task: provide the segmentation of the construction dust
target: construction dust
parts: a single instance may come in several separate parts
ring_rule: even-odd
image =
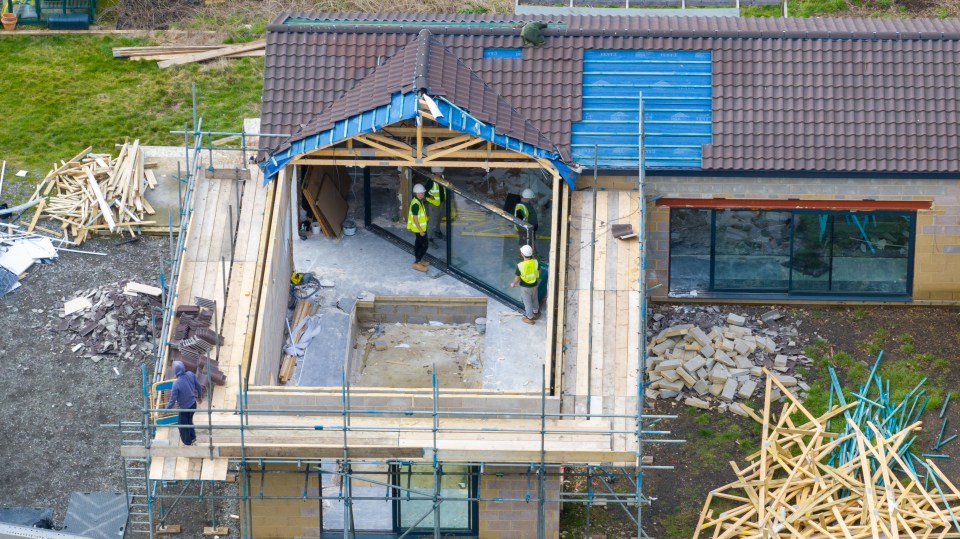
[[[362,387],[423,388],[432,386],[431,375],[435,364],[439,388],[480,388],[482,383],[482,336],[473,325],[466,324],[456,325],[433,323],[428,325],[395,323],[380,325],[364,329],[355,342],[353,360],[361,362],[351,385]]]

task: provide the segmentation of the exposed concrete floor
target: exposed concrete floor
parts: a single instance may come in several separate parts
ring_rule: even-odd
[[[298,364],[289,385],[312,386],[340,386],[346,353],[349,315],[358,296],[368,293],[387,295],[422,295],[483,296],[480,292],[445,274],[435,279],[411,268],[413,257],[393,244],[366,230],[358,223],[357,234],[336,241],[321,238],[294,239],[294,267],[297,272],[313,272],[319,279],[333,281],[335,287],[322,289],[315,297],[320,300],[321,307],[318,313],[324,331],[322,337],[314,340]],[[486,389],[515,390],[539,390],[543,371],[546,331],[543,319],[533,326],[522,323],[521,314],[491,298],[488,304],[487,325],[482,354],[482,387]]]

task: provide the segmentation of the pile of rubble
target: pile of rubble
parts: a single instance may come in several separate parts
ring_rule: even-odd
[[[735,401],[751,399],[762,384],[764,366],[785,386],[799,392],[801,400],[809,388],[795,369],[812,363],[796,345],[797,329],[795,324],[781,325],[782,315],[777,310],[766,312],[756,319],[731,313],[723,315],[718,307],[703,307],[677,306],[664,308],[650,318],[647,367],[648,385],[644,393],[648,399],[674,399],[694,407],[707,409],[716,404],[719,409],[746,416],[751,412]],[[775,401],[781,397],[778,391],[772,397]]]
[[[161,304],[159,289],[126,281],[122,281],[78,292],[65,304],[57,330],[66,334],[68,344],[72,351],[97,362],[108,357],[123,360],[141,361],[150,357],[154,353],[153,335],[160,330],[161,316],[151,317],[152,311],[157,308],[158,315]],[[157,324],[151,331],[151,323]]]

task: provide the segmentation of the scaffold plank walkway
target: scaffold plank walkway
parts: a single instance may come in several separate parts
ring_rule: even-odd
[[[619,240],[610,232],[613,224],[632,224],[635,228],[639,219],[638,193],[634,191],[588,191],[573,192],[571,203],[569,250],[566,265],[567,281],[564,329],[563,376],[564,411],[613,415],[630,415],[636,411],[639,328],[639,243],[636,238]],[[629,450],[635,446],[634,437],[617,433],[614,449]],[[635,423],[625,417],[612,419],[614,430],[626,430]]]
[[[243,355],[247,343],[248,321],[255,309],[255,275],[261,249],[260,232],[264,222],[264,212],[272,185],[264,186],[259,168],[251,167],[247,180],[240,184],[233,180],[208,178],[201,173],[196,180],[193,209],[189,222],[174,306],[194,303],[195,296],[217,301],[217,326],[224,338],[224,344],[218,351],[218,362],[221,370],[228,375],[226,386],[214,386],[210,404],[214,410],[235,407],[239,381],[239,367],[243,362]],[[154,451],[149,478],[164,480],[200,480],[221,481],[226,478],[226,459],[179,456],[160,456]],[[158,430],[153,447],[182,448],[176,427]],[[195,418],[199,434],[207,420],[207,411],[201,403]],[[237,223],[233,232],[229,229],[231,216]]]

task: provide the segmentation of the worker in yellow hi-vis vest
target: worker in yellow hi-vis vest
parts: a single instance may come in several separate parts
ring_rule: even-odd
[[[426,273],[429,262],[423,259],[428,249],[428,240],[427,236],[429,220],[426,208],[424,202],[426,190],[423,185],[418,183],[413,188],[414,197],[411,201],[408,213],[407,228],[415,234],[414,243],[414,251],[415,261],[412,268]]]
[[[519,245],[529,245],[535,249],[535,240],[538,227],[538,218],[534,204],[535,194],[532,189],[526,188],[521,192],[521,200],[515,205],[514,214],[516,218],[526,222],[532,226],[529,235],[525,229],[519,226],[514,226],[518,233]]]
[[[524,245],[519,249],[524,260],[518,263],[514,280],[509,287],[514,288],[518,283],[521,287],[521,297],[524,305],[525,315],[522,322],[532,325],[540,318],[538,291],[538,285],[540,274],[539,261],[533,258],[534,252],[530,245]]]
[[[444,239],[444,234],[442,230],[445,205],[447,202],[447,189],[434,180],[430,180],[426,188],[426,198],[428,214],[428,218],[432,231],[428,233],[431,244],[435,243],[435,239]]]

